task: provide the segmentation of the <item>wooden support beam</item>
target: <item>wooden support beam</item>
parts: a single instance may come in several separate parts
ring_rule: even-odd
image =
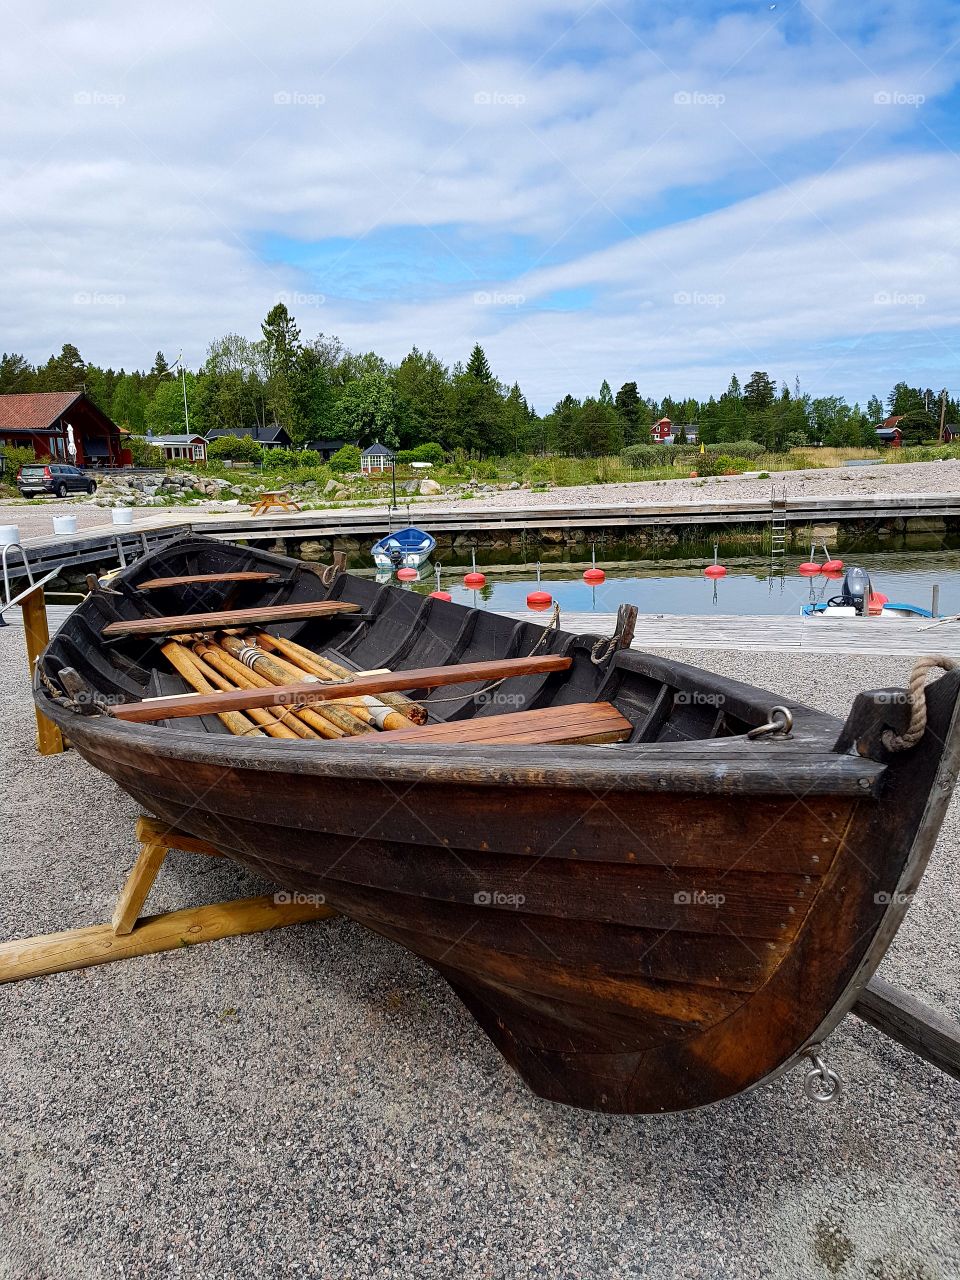
[[[104,924],[0,944],[0,984],[107,963],[112,961],[177,949],[199,943],[327,918],[335,914],[332,908],[307,902],[276,902],[274,896],[262,896],[185,909],[144,919],[128,934],[117,934],[111,925]]]
[[[953,1078],[960,1080],[960,1025],[929,1007],[921,1001],[875,975],[861,994],[851,1012]]]
[[[163,617],[153,617],[111,622],[104,629],[103,636],[108,639],[124,637],[149,637],[215,630],[232,627],[288,622],[361,611],[359,605],[339,601],[314,601],[297,604],[277,605]]]
[[[44,593],[42,584],[37,584],[35,588],[20,599],[29,668],[32,682],[37,661],[49,642],[49,630]],[[60,729],[35,706],[35,712],[37,728],[37,749],[41,755],[51,755],[61,753],[65,749]]]
[[[303,707],[316,703],[405,690],[478,683],[518,676],[553,673],[568,670],[573,660],[560,654],[486,661],[396,672],[383,675],[359,676],[353,679],[327,683],[300,682],[263,688],[204,694],[174,695],[115,705],[108,708],[109,714],[120,720],[143,723],[171,718],[200,716],[260,707],[283,706]]]
[[[224,854],[210,843],[177,830],[156,819],[142,815],[135,830],[142,849],[120,895],[111,923],[0,943],[0,984],[174,949],[221,938],[258,932],[281,926],[329,918],[336,913],[324,904],[281,894],[229,901],[176,911],[142,919],[137,918],[169,849],[175,849],[218,858]]]

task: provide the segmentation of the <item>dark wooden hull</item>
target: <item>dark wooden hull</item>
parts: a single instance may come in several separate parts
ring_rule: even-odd
[[[941,679],[928,693],[930,728],[913,751],[870,759],[846,748],[847,740],[876,741],[876,711],[894,700],[862,699],[842,736],[840,723],[796,706],[794,737],[749,740],[742,730],[767,718],[772,695],[648,656],[622,653],[595,681],[637,726],[637,741],[619,747],[390,749],[388,733],[369,745],[242,740],[198,729],[192,720],[143,727],[76,713],[38,689],[37,698],[82,754],[152,813],[219,846],[238,861],[291,890],[322,894],[334,908],[423,957],[445,977],[503,1054],[537,1093],[557,1101],[606,1111],[655,1112],[702,1106],[736,1094],[785,1069],[842,1018],[890,942],[933,844],[956,775],[958,672]],[[71,622],[44,657],[47,676],[89,654],[88,677],[104,693],[115,658],[94,643],[97,620]],[[702,725],[716,724],[718,704],[727,710],[729,735],[685,734],[656,708],[661,688],[673,688],[672,705],[699,711]],[[369,659],[375,648],[377,609],[370,618],[345,646]],[[105,620],[112,603],[94,598],[82,607]],[[148,557],[133,572],[152,577],[160,557]],[[430,638],[394,665],[413,667]],[[656,715],[662,716],[657,738],[642,740]],[[177,568],[176,554],[166,551],[162,570]],[[592,674],[570,675],[579,691]],[[303,638],[322,649],[316,628]],[[118,689],[131,679],[129,666],[117,678]]]

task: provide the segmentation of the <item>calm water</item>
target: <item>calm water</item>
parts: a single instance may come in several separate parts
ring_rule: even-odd
[[[620,603],[632,603],[645,613],[689,614],[778,615],[797,613],[802,603],[839,594],[841,583],[821,575],[808,580],[795,571],[803,556],[793,554],[782,559],[783,569],[772,568],[769,559],[720,557],[728,569],[728,576],[718,580],[704,579],[702,570],[708,559],[692,562],[638,562],[634,567],[607,567],[598,559],[598,565],[608,573],[606,582],[593,588],[582,581],[583,566],[573,571],[553,565],[542,567],[540,588],[551,593],[565,611],[614,613]],[[846,565],[858,564],[868,570],[875,590],[883,591],[891,600],[931,607],[932,586],[940,585],[940,613],[960,613],[960,551],[941,551],[918,553],[857,553],[843,559]],[[535,566],[525,572],[491,573],[485,569],[488,584],[478,592],[463,587],[461,579],[470,566],[441,567],[441,584],[457,602],[502,611],[525,610],[527,593],[535,588]],[[431,566],[411,588],[424,594],[436,588],[435,566]]]

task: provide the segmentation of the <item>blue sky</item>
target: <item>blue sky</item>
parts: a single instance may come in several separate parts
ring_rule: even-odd
[[[708,394],[757,367],[816,392],[864,400],[902,378],[959,391],[960,13],[956,5],[907,3],[658,4],[491,0],[470,13],[436,0],[336,0],[308,12],[293,3],[170,4],[152,24],[115,0],[96,0],[79,15],[42,2],[13,20],[0,53],[0,106],[7,143],[0,161],[0,345],[39,360],[71,339],[90,360],[129,367],[148,364],[158,347],[200,364],[209,340],[231,331],[257,337],[259,321],[277,298],[287,299],[305,337],[334,332],[350,347],[399,359],[414,343],[453,364],[479,338],[504,382],[518,381],[541,410],[565,393],[594,394],[602,381],[637,380],[642,394]]]

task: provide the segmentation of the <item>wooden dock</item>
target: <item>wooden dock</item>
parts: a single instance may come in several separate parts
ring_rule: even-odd
[[[888,620],[864,618],[821,619],[779,615],[709,616],[638,614],[633,648],[643,649],[697,650],[702,649],[907,657],[941,654],[960,658],[960,622],[932,626],[929,619]],[[562,612],[560,624],[564,631],[612,636],[616,614]],[[549,616],[538,612],[513,612],[509,616],[543,624]]]

